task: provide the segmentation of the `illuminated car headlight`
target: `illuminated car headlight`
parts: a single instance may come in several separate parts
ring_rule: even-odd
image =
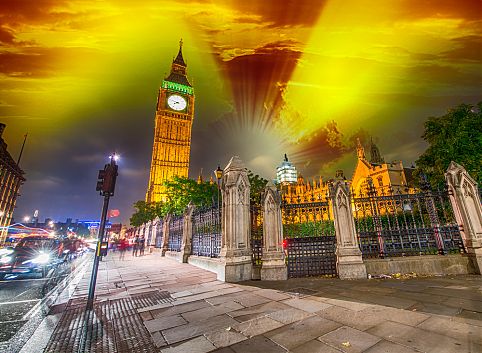
[[[8,255],[13,253],[14,251],[13,249],[5,248],[1,249],[0,250],[0,256]]]
[[[1,258],[0,259],[0,263],[3,264],[7,264],[11,262],[12,261],[12,257],[10,256],[6,256]]]
[[[48,263],[50,258],[49,254],[41,253],[36,258],[32,259],[32,263],[43,264]]]

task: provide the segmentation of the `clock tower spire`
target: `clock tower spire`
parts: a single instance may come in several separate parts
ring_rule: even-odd
[[[169,76],[162,81],[158,96],[155,117],[154,137],[149,182],[146,194],[146,202],[152,202],[165,201],[167,196],[163,184],[176,176],[183,177],[188,177],[190,155],[191,133],[194,114],[194,90],[187,77],[187,66],[182,53],[182,38],[179,43],[179,50],[177,55],[173,60]]]

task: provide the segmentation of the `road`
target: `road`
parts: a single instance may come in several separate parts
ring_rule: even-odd
[[[60,265],[55,269],[51,270],[46,278],[41,278],[40,274],[27,274],[14,277],[8,277],[0,282],[0,343],[7,341],[15,335],[30,318],[29,312],[60,282],[71,273],[71,272],[82,259],[77,259],[68,264]]]

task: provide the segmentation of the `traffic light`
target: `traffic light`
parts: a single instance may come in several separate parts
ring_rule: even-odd
[[[118,167],[115,162],[113,158],[110,164],[106,164],[103,170],[99,170],[98,179],[96,189],[96,191],[99,191],[102,196],[113,196],[115,188],[116,178],[118,174]]]

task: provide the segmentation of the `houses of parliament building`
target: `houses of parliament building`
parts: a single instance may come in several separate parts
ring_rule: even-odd
[[[370,181],[378,195],[413,193],[415,192],[412,175],[414,168],[406,168],[401,161],[397,161],[389,163],[385,162],[381,155],[377,146],[371,140],[370,145],[370,159],[367,158],[364,148],[358,139],[357,144],[357,163],[354,172],[350,181],[352,194],[356,197],[367,195]],[[281,189],[284,202],[288,204],[306,203],[310,202],[325,201],[329,194],[329,187],[328,182],[320,178],[309,181],[304,179],[302,175],[297,173],[296,168],[288,159],[286,154],[284,160],[277,169],[277,176],[276,180]]]

